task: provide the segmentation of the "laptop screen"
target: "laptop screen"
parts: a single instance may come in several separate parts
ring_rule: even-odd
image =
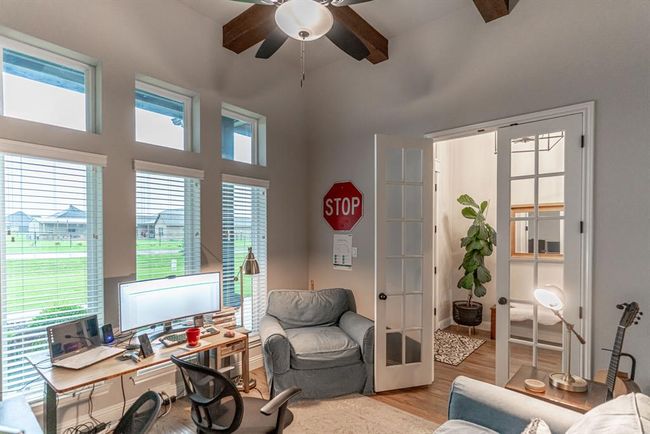
[[[88,317],[48,327],[47,332],[49,346],[51,359],[54,362],[75,354],[78,354],[100,345],[101,341],[99,331],[97,315],[93,315]]]

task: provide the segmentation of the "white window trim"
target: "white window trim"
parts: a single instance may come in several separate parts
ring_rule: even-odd
[[[12,39],[0,35],[0,47],[18,51],[31,56],[56,63],[75,69],[82,70],[85,76],[86,92],[85,90],[86,108],[86,132],[95,133],[99,131],[97,131],[96,96],[96,65],[87,63],[59,54],[50,50]],[[3,87],[1,84],[1,75],[4,68],[2,56],[0,54],[0,112],[4,117],[3,96]]]
[[[260,187],[270,190],[270,181],[262,179],[226,174],[222,174],[222,182]]]
[[[231,105],[223,103],[222,108],[221,115],[233,119],[248,123],[250,123],[252,128],[251,147],[251,161],[250,165],[260,165],[260,140],[259,125],[261,116],[256,117],[242,113],[244,110]],[[235,160],[224,159],[227,161],[232,161],[249,165],[247,163]]]
[[[55,147],[0,138],[0,152],[13,155],[23,155],[77,163],[95,165],[103,167],[107,167],[107,156],[103,155]]]
[[[158,173],[168,175],[173,175],[188,178],[197,178],[204,181],[204,170],[183,167],[163,164],[150,162],[139,160],[133,160],[133,164],[134,170],[138,171]]]
[[[161,96],[176,101],[182,102],[184,107],[183,144],[183,151],[193,151],[193,141],[194,117],[193,108],[195,95],[191,95],[189,91],[170,90],[170,88],[180,89],[176,86],[165,84],[158,85],[150,83],[149,81],[159,81],[145,77],[138,77],[135,82],[135,89],[141,90]],[[170,149],[174,149],[166,146],[153,143],[143,142],[137,142]]]

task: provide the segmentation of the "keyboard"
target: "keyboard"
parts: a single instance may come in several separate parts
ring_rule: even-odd
[[[160,342],[162,342],[165,347],[170,347],[183,344],[187,342],[186,332],[180,332],[178,333],[174,333],[164,336],[160,338]],[[221,333],[218,329],[212,326],[206,326],[201,328],[200,338],[203,338],[215,335]]]

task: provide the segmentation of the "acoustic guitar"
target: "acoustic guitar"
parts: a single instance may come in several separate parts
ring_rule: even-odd
[[[638,323],[643,313],[639,311],[639,304],[634,302],[616,305],[618,309],[624,310],[620,321],[617,330],[609,366],[607,371],[598,371],[594,377],[594,381],[606,384],[608,389],[606,399],[610,400],[614,397],[635,392],[640,392],[640,388],[634,381],[636,365],[636,361],[632,355],[622,352],[624,338],[627,328]],[[619,367],[621,356],[631,358],[632,366],[630,375],[619,372]],[[608,349],[603,350],[610,351]]]

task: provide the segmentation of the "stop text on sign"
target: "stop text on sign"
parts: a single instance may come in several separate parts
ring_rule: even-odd
[[[325,195],[323,199],[323,216],[334,231],[350,231],[363,216],[363,194],[350,182],[340,182],[334,184]]]

